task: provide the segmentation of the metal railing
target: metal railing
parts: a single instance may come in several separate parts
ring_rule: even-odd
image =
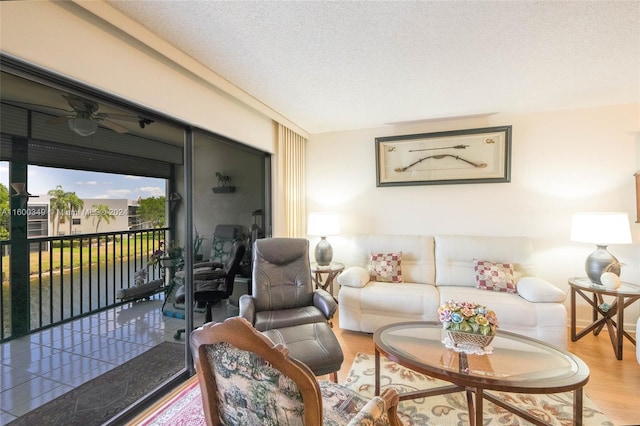
[[[111,232],[52,237],[28,238],[29,258],[23,260],[29,263],[29,282],[11,282],[9,257],[11,252],[11,241],[0,241],[0,276],[2,280],[0,287],[0,342],[19,336],[12,336],[12,322],[11,305],[11,285],[29,285],[30,312],[16,320],[29,322],[29,333],[66,322],[101,311],[122,303],[117,297],[118,290],[134,287],[135,283],[135,271],[148,269],[147,281],[162,278],[162,271],[159,265],[148,266],[148,258],[166,239],[168,228],[156,228],[145,230]]]

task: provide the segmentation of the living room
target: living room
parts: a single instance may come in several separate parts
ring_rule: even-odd
[[[605,37],[616,25],[623,35],[629,21],[637,23],[638,2],[620,2],[621,12],[603,15],[603,22],[593,26],[601,37],[600,56],[590,58],[591,64],[604,64],[603,80],[592,86],[592,91],[566,93],[552,81],[542,84],[535,76],[550,68],[561,67],[582,57],[565,57],[565,62],[532,61],[530,73],[518,76],[539,91],[566,95],[575,101],[527,108],[522,105],[531,94],[511,93],[509,109],[502,104],[479,107],[472,91],[465,108],[429,115],[422,113],[401,119],[390,115],[379,119],[375,125],[357,124],[312,130],[275,107],[266,112],[264,104],[247,99],[246,91],[228,88],[228,82],[216,80],[193,59],[180,55],[147,29],[118,15],[108,4],[8,4],[2,3],[2,51],[84,82],[127,97],[265,151],[274,152],[272,120],[282,122],[309,139],[306,148],[306,211],[336,211],[341,219],[341,234],[329,237],[336,261],[349,264],[351,236],[363,233],[426,235],[458,234],[498,236],[527,236],[534,240],[539,275],[568,293],[568,278],[584,275],[584,260],[595,246],[570,241],[571,218],[575,212],[620,211],[629,215],[633,243],[609,246],[623,265],[620,278],[629,283],[640,283],[640,226],[637,218],[634,175],[640,168],[640,156],[637,33],[620,45],[617,36]],[[442,185],[376,186],[375,138],[509,125],[513,129],[510,182]],[[625,311],[625,328],[633,332],[640,308],[636,303]],[[588,323],[592,311],[586,303],[580,303],[578,313],[580,325]],[[601,52],[620,47],[627,60],[610,59]],[[284,236],[283,217],[274,217],[273,236]],[[369,100],[371,108],[353,107],[364,116],[378,114],[373,100]],[[616,93],[604,103],[592,101],[599,92]],[[119,33],[114,35],[114,28],[144,40],[144,47]],[[636,77],[632,91],[622,84],[634,72]],[[274,184],[274,203],[280,202],[284,195]],[[396,103],[409,102],[406,91],[400,91]],[[150,52],[152,48],[164,53],[162,60]],[[497,96],[503,94],[498,81],[493,88]],[[471,85],[483,85],[468,76]],[[605,350],[611,349],[603,334]],[[500,76],[518,75],[515,70]],[[536,59],[544,58],[545,47]],[[312,247],[318,240],[310,237]],[[190,68],[190,75],[180,67]]]

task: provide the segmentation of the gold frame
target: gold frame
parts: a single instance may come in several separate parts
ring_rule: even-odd
[[[510,182],[511,144],[511,126],[494,127],[375,138],[376,158],[376,183],[378,187],[391,186],[449,184]]]

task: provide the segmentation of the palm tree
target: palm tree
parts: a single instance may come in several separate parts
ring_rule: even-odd
[[[61,185],[57,185],[55,189],[48,191],[48,195],[51,197],[50,200],[51,220],[54,226],[54,234],[59,235],[59,226],[62,220],[68,218],[69,222],[69,234],[72,234],[72,218],[75,212],[81,210],[84,206],[84,202],[77,196],[75,192],[65,192]]]
[[[65,196],[65,192],[60,184],[56,188],[48,191],[48,195],[50,196],[50,219],[52,223],[53,227],[54,235],[59,235],[59,227],[61,219],[64,215],[59,213],[64,213],[66,206]]]
[[[69,235],[73,234],[72,233],[72,219],[75,213],[78,213],[84,206],[84,201],[77,196],[75,192],[66,192],[65,196],[68,208],[66,212],[69,220]]]
[[[98,233],[98,228],[101,222],[105,221],[108,225],[112,219],[115,219],[115,215],[112,214],[108,206],[104,204],[93,204],[91,211],[87,212],[86,217],[88,218],[93,215],[93,222],[96,226],[95,232]]]

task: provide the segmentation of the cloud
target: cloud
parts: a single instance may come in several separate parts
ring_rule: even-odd
[[[146,186],[148,187],[143,187],[137,188],[137,191],[149,194],[149,196],[164,196],[165,194],[165,189],[160,187],[154,186]]]
[[[83,182],[81,181],[77,181],[76,184],[81,185],[96,185],[99,183],[96,181],[87,181]]]
[[[142,179],[142,177],[141,176],[137,176],[127,175],[123,177],[126,179],[135,180]]]
[[[109,199],[112,195],[118,198],[122,198],[125,197],[133,192],[132,190],[128,189],[118,189],[116,190],[109,190],[108,189],[107,194],[109,194]]]

